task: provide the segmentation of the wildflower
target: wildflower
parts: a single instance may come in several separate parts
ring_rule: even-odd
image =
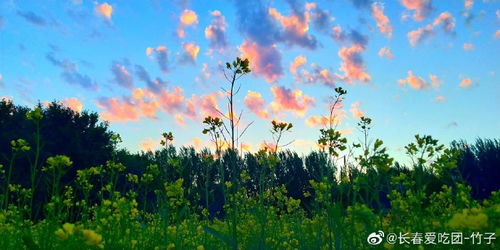
[[[75,229],[75,225],[70,223],[65,223],[63,226],[64,231],[70,235],[72,235],[73,234]]]
[[[175,244],[174,243],[170,243],[167,247],[168,250],[173,249],[175,248]]]
[[[92,230],[83,230],[83,237],[86,244],[90,246],[96,246],[100,248],[104,248],[104,246],[102,240],[102,236]]]
[[[11,145],[12,151],[17,152],[21,152],[28,151],[30,150],[30,146],[29,146],[28,142],[23,139],[16,139],[18,140],[13,140],[11,141]]]
[[[204,250],[205,249],[203,245],[199,245],[197,248],[197,250]]]
[[[474,230],[478,230],[484,228],[488,226],[488,216],[478,209],[476,208],[472,208],[470,209],[465,209],[460,213],[454,214],[452,218],[448,223],[449,226],[455,229],[464,229],[466,228]]]
[[[42,171],[54,171],[57,169],[63,169],[71,166],[73,163],[68,156],[62,155],[55,155],[57,156],[49,157],[47,160],[47,162],[48,166],[42,168]]]
[[[63,229],[59,229],[54,232],[56,236],[60,237],[59,238],[59,239],[64,240],[66,240],[69,236]]]
[[[41,114],[41,109],[42,108],[38,107],[33,110],[34,111],[29,111],[25,114],[27,119],[30,120],[32,120],[36,122],[40,121],[43,117],[42,112]]]

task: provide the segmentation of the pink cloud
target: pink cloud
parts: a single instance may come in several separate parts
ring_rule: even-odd
[[[459,84],[459,86],[464,88],[469,87],[472,83],[472,79],[470,78],[464,78]]]
[[[417,90],[422,90],[426,88],[427,86],[427,82],[421,77],[414,75],[412,71],[408,71],[408,75],[407,78],[399,80],[399,84],[403,85],[407,84],[411,87]]]
[[[180,38],[184,38],[185,36],[185,27],[191,26],[197,23],[198,23],[198,18],[197,14],[193,11],[188,9],[185,9],[179,18],[180,22],[180,24],[177,30],[176,31],[178,37]]]
[[[407,35],[408,38],[411,45],[414,46],[415,46],[422,41],[426,39],[434,36],[433,26],[432,25],[428,25],[423,28],[420,28],[416,30],[410,31]]]
[[[440,103],[445,101],[447,99],[443,96],[438,96],[436,97],[435,97],[434,101],[435,99],[435,101]]]
[[[469,43],[464,43],[463,48],[465,50],[473,50],[474,48],[473,44]]]
[[[314,98],[308,96],[303,94],[301,90],[295,90],[293,91],[284,87],[278,87],[274,86],[270,88],[273,95],[274,100],[270,105],[274,113],[278,113],[285,110],[288,111],[293,111],[295,115],[300,117],[304,116],[310,107],[314,105]]]
[[[178,125],[183,126],[185,125],[185,120],[183,116],[181,115],[183,114],[176,114],[174,117],[175,121]]]
[[[198,23],[198,17],[196,13],[196,12],[193,11],[188,9],[185,9],[179,18],[182,25],[187,26],[189,26]]]
[[[209,48],[222,52],[228,45],[226,30],[227,26],[224,16],[222,16],[220,11],[212,11],[211,14],[213,16],[212,23],[206,27],[204,32],[206,37],[209,41]]]
[[[465,0],[464,5],[465,9],[468,10],[472,9],[474,3],[473,0]]]
[[[431,2],[431,0],[401,0],[401,2],[405,8],[409,9],[410,10],[414,10],[415,12],[413,15],[413,19],[417,21],[421,21],[425,19],[431,12],[433,10]]]
[[[377,24],[379,31],[388,37],[392,37],[393,26],[390,23],[390,22],[389,18],[385,15],[384,14],[384,7],[383,3],[378,2],[374,2],[372,5],[372,14]]]
[[[194,43],[183,43],[182,48],[183,46],[184,53],[181,60],[185,62],[188,62],[195,63],[197,56],[200,50],[200,47],[193,42]]]
[[[160,139],[156,139],[148,138],[147,139],[140,141],[139,145],[141,150],[147,152],[152,152],[157,149],[160,145]]]
[[[353,117],[356,118],[360,118],[366,115],[364,113],[359,107],[361,104],[361,103],[359,100],[351,105],[350,111]]]
[[[326,127],[328,123],[328,118],[324,116],[309,116],[305,121],[306,125],[312,128],[319,127]]]
[[[424,27],[408,32],[407,36],[411,45],[415,46],[421,42],[434,36],[435,35],[434,28],[440,26],[441,26],[444,32],[450,34],[452,33],[455,27],[455,20],[449,12],[443,12],[434,20],[432,24],[429,24]]]
[[[174,87],[173,91],[170,91],[166,89],[161,92],[157,97],[157,99],[161,107],[167,112],[171,114],[172,114],[178,111],[182,111],[183,107],[184,97],[183,93],[183,89],[179,87]]]
[[[140,118],[136,111],[135,106],[125,101],[121,101],[117,98],[105,98],[98,101],[97,104],[98,107],[105,110],[105,111],[99,114],[105,120],[113,122],[130,121],[136,121]]]
[[[260,93],[251,91],[247,91],[249,92],[245,98],[245,104],[248,109],[260,118],[264,119],[268,119],[269,117],[269,112],[264,108],[265,106],[265,102],[262,97]]]
[[[500,30],[496,30],[496,31],[493,36],[495,37],[493,38],[500,39]]]
[[[312,36],[308,34],[309,28],[310,16],[309,12],[298,13],[298,11],[294,11],[292,15],[288,16],[284,16],[274,8],[269,8],[268,11],[269,15],[277,21],[280,25],[282,29],[280,36],[283,42],[289,45],[297,45],[308,48],[312,49],[316,48],[317,44],[316,39]]]
[[[105,2],[105,3],[98,5],[96,5],[95,10],[94,8],[95,13],[103,17],[107,20],[111,20],[112,15],[113,11],[113,7],[109,4]]]
[[[430,83],[433,88],[438,89],[440,87],[441,83],[441,81],[436,75],[430,74],[429,77],[430,79]]]
[[[276,81],[280,77],[283,75],[283,70],[281,64],[281,55],[277,50],[275,45],[267,46],[266,47],[260,46],[256,43],[251,41],[246,41],[238,48],[242,53],[242,57],[249,59],[251,69],[256,75],[264,77],[266,81],[271,83]]]
[[[62,100],[62,103],[66,106],[79,113],[82,111],[83,105],[78,99],[78,98],[73,97],[71,98],[67,98]]]
[[[370,75],[365,71],[365,67],[364,62],[360,54],[364,51],[364,47],[361,45],[356,43],[349,47],[342,47],[338,53],[339,57],[344,61],[341,62],[340,71],[344,72],[346,81],[350,82],[353,80],[365,83],[370,81],[371,79]]]
[[[449,12],[443,12],[434,20],[433,25],[433,26],[437,26],[441,24],[444,31],[449,32],[453,31],[453,30],[455,26],[455,21],[454,19]]]
[[[385,57],[390,60],[394,58],[393,53],[392,55],[391,49],[387,47],[384,47],[379,50],[378,55],[383,58],[384,57]]]
[[[297,69],[303,66],[304,66],[307,61],[306,57],[302,56],[297,56],[294,60],[290,65],[290,72],[295,75],[296,73],[297,75]]]

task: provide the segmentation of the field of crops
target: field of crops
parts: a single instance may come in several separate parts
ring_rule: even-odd
[[[2,124],[16,124],[15,128],[21,135],[8,144],[3,142],[1,172],[0,249],[86,249],[90,248],[121,249],[359,249],[374,247],[396,249],[408,247],[422,249],[432,248],[492,249],[497,246],[496,237],[500,232],[500,195],[497,178],[500,142],[496,140],[478,140],[475,145],[457,141],[448,148],[429,136],[418,136],[404,148],[414,165],[406,167],[395,162],[387,153],[382,141],[378,140],[368,146],[349,144],[340,136],[327,148],[301,157],[293,152],[268,148],[253,154],[242,154],[232,150],[222,150],[212,154],[208,150],[196,151],[192,148],[176,148],[171,145],[172,133],[164,133],[163,148],[155,152],[130,153],[117,147],[120,137],[112,133],[106,134],[108,148],[97,145],[81,152],[101,152],[109,148],[109,154],[103,163],[90,167],[80,167],[78,163],[93,157],[78,158],[74,143],[67,143],[69,156],[61,154],[50,155],[50,144],[44,140],[69,140],[63,129],[52,138],[46,131],[55,131],[42,125],[55,117],[68,117],[75,125],[84,120],[91,121],[89,114],[77,114],[69,109],[54,104],[46,108],[27,109],[2,100]],[[360,120],[361,131],[369,129],[371,120]],[[88,132],[106,124],[85,126]],[[351,150],[341,158],[336,153]],[[1,137],[19,136],[13,133]]]

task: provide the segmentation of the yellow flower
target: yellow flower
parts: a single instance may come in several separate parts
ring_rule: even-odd
[[[65,223],[63,226],[64,231],[67,233],[69,234],[67,235],[72,235],[74,233],[75,225],[70,223]]]
[[[452,218],[448,223],[449,226],[455,229],[464,229],[468,228],[469,229],[478,230],[484,228],[488,226],[488,216],[480,211],[480,210],[476,208],[470,209],[463,209],[462,213],[458,213],[454,214]]]
[[[64,240],[66,240],[67,239],[69,235],[65,232],[64,231],[63,229],[59,229],[54,232],[57,237],[58,235],[59,239]]]
[[[203,245],[199,245],[197,248],[197,250],[205,250],[205,249]]]
[[[170,243],[167,247],[168,250],[173,249],[175,248],[175,244],[174,243]]]
[[[90,246],[96,246],[100,248],[104,248],[104,246],[102,242],[102,236],[92,230],[83,230],[83,237],[85,241],[86,244]]]

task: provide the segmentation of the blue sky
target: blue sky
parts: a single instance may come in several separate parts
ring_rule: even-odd
[[[270,121],[275,119],[294,123],[294,130],[284,139],[297,141],[288,147],[303,153],[314,149],[321,125],[321,116],[327,114],[326,101],[336,85],[347,89],[348,93],[339,114],[344,114],[339,127],[352,142],[362,137],[355,127],[361,114],[373,119],[372,139],[381,138],[394,156],[404,160],[403,146],[412,141],[415,134],[429,134],[446,144],[455,139],[472,140],[477,137],[498,137],[500,128],[500,1],[453,1],[409,0],[394,1],[346,0],[311,1],[286,0],[264,1],[107,1],[11,1],[0,2],[0,97],[6,97],[18,104],[32,106],[39,102],[60,101],[78,111],[82,109],[100,113],[124,139],[123,146],[134,152],[158,147],[162,131],[173,131],[176,145],[211,146],[202,131],[201,121],[205,115],[215,115],[213,105],[225,111],[225,95],[221,88],[227,85],[219,65],[238,56],[250,59],[252,73],[241,79],[242,88],[237,97],[237,110],[243,110],[245,123],[254,122],[241,141],[255,152],[263,141],[271,141]]]

